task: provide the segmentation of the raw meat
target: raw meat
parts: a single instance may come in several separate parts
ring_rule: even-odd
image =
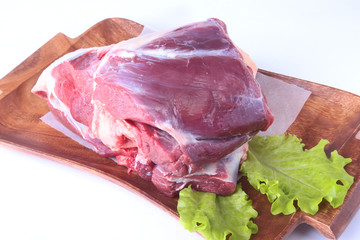
[[[251,59],[233,44],[228,35],[225,24],[216,18],[188,25],[170,31],[146,35],[108,46],[77,50],[64,56],[49,66],[40,77],[32,92],[46,99],[51,110],[57,118],[69,128],[94,145],[98,153],[110,157],[116,157],[119,164],[126,166],[143,178],[153,182],[158,189],[169,196],[173,196],[184,187],[191,183],[193,189],[212,192],[223,195],[231,194],[235,190],[240,160],[246,158],[247,142],[261,130],[265,130],[271,125],[273,118],[260,88],[254,77],[257,70]]]

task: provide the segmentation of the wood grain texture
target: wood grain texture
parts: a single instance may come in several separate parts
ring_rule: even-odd
[[[141,33],[143,26],[134,22],[124,19],[113,18],[104,20],[92,27],[77,38],[72,39],[61,33],[54,37],[2,79],[0,81],[0,143],[24,151],[30,152],[90,172],[129,189],[138,194],[148,199],[172,215],[178,217],[176,209],[177,199],[168,197],[157,191],[151,182],[145,181],[134,173],[128,175],[126,167],[118,166],[113,160],[105,158],[86,148],[45,124],[39,119],[49,111],[46,102],[30,93],[30,90],[37,80],[41,72],[56,59],[69,52],[81,48],[107,45],[134,37]],[[347,165],[346,169],[355,179],[342,206],[334,210],[325,200],[320,204],[320,211],[314,216],[300,212],[285,216],[281,215],[273,216],[270,212],[270,204],[266,197],[251,187],[244,177],[240,180],[244,189],[250,196],[259,215],[255,221],[259,228],[258,234],[252,236],[252,239],[284,239],[301,223],[306,223],[315,227],[325,236],[331,239],[338,238],[360,206],[360,188],[359,184],[360,168],[360,140],[355,137],[360,130],[360,97],[340,90],[314,83],[266,71],[260,69],[262,73],[296,85],[311,91],[312,93],[296,120],[290,127],[287,132],[302,138],[307,147],[314,147],[322,137],[332,142],[326,149],[327,153],[336,150],[345,157],[351,157],[354,161]]]

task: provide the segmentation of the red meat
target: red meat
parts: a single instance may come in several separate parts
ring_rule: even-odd
[[[142,36],[110,46],[78,50],[59,59],[44,71],[32,91],[39,96],[46,98],[55,116],[63,123],[92,144],[100,154],[107,156],[116,156],[119,163],[138,173],[143,178],[151,181],[165,194],[173,196],[186,185],[191,184],[194,189],[213,192],[224,195],[231,194],[235,189],[240,160],[246,156],[247,142],[261,130],[265,130],[271,125],[273,118],[258,83],[253,79],[256,69],[247,56],[233,44],[227,33],[225,24],[216,18],[188,25],[170,31]]]

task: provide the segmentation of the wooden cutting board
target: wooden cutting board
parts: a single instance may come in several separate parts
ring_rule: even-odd
[[[153,184],[142,179],[134,173],[128,174],[126,168],[118,165],[113,161],[100,156],[45,124],[39,119],[49,111],[46,102],[30,93],[31,89],[44,69],[55,60],[65,54],[80,48],[108,45],[137,36],[141,33],[143,26],[125,19],[111,18],[102,21],[92,27],[75,39],[70,38],[60,32],[2,79],[0,81],[0,143],[13,148],[42,156],[55,161],[88,171],[129,189],[153,202],[169,213],[177,217],[177,198],[169,198],[158,191]],[[326,86],[266,71],[260,69],[260,72],[283,81],[297,85],[312,92],[296,120],[290,127],[287,132],[297,135],[309,148],[315,146],[321,138],[327,139],[332,143],[326,147],[327,153],[337,149],[342,156],[352,158],[353,162],[347,165],[346,169],[354,178],[354,183],[350,189],[341,208],[333,209],[325,200],[321,203],[319,212],[313,216],[300,212],[288,216],[280,215],[273,216],[270,212],[270,205],[266,196],[253,189],[244,177],[241,180],[244,190],[249,194],[255,208],[260,215],[254,221],[259,227],[259,232],[251,239],[284,239],[301,223],[306,223],[312,225],[328,238],[333,239],[339,237],[358,209],[360,204],[360,188],[359,184],[360,164],[360,97],[356,95]]]

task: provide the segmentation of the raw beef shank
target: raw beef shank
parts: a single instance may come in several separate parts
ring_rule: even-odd
[[[118,163],[127,167],[146,180],[152,181],[157,188],[168,196],[174,196],[183,188],[189,184],[196,190],[212,192],[223,195],[231,194],[236,186],[240,161],[246,157],[247,142],[261,130],[265,130],[271,125],[273,118],[260,88],[254,77],[257,69],[248,56],[233,44],[228,35],[225,24],[216,18],[205,21],[191,24],[166,32],[148,34],[109,46],[81,49],[63,56],[45,69],[32,91],[39,96],[45,98],[54,116],[67,127],[92,144],[99,154],[109,157],[116,157]]]

